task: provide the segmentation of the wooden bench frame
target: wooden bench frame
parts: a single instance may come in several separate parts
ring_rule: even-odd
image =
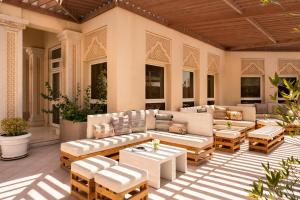
[[[152,140],[150,139],[146,139],[148,140],[145,140],[129,144],[121,146],[108,149],[101,151],[96,152],[80,156],[75,156],[70,154],[63,151],[60,151],[60,164],[62,168],[67,170],[68,172],[71,168],[71,163],[75,161],[84,159],[90,157],[91,157],[99,155],[108,157],[112,159],[117,160],[119,159],[119,152],[122,148],[123,149],[133,146],[150,141]]]
[[[96,183],[96,189],[95,194],[96,200],[108,199],[115,200],[124,200],[126,194],[130,194],[133,195],[129,198],[127,199],[132,200],[147,200],[148,198],[148,188],[147,181],[144,182],[133,187],[123,192],[119,193],[114,192],[112,191],[108,188],[106,188]]]
[[[268,154],[269,153],[284,142],[284,129],[283,131],[272,139],[264,139],[252,137],[248,137],[249,141],[249,151],[253,151],[260,152]]]
[[[241,139],[242,139],[241,137],[231,138],[216,136],[214,136],[214,148],[217,150],[227,152],[231,152],[231,153],[235,152],[235,151],[240,149]]]
[[[203,162],[206,161],[210,160],[212,158],[212,154],[214,151],[215,150],[213,146],[215,145],[211,144],[205,146],[201,148],[192,147],[190,146],[173,143],[164,141],[160,141],[160,143],[173,146],[184,148],[187,150],[187,159],[188,164],[194,165],[198,165]]]
[[[71,171],[71,184],[70,182],[71,188],[71,195],[81,200],[94,200],[95,198],[95,184],[94,179],[88,179],[85,177],[77,173]]]

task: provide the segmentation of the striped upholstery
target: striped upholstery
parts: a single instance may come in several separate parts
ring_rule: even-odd
[[[131,129],[133,133],[138,132],[146,132],[146,114],[145,110],[138,110],[134,111],[128,111],[127,113],[129,117],[129,121],[130,123]]]
[[[112,124],[114,129],[115,135],[120,135],[127,134],[131,133],[130,123],[129,122],[129,118],[127,114],[126,116],[124,116],[112,117]]]

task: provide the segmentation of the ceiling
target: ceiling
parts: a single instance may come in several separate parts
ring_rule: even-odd
[[[88,20],[114,7],[118,6],[174,29],[225,50],[238,51],[247,51],[251,50],[260,51],[300,51],[300,32],[292,30],[300,25],[300,0],[277,0],[278,3],[267,6],[262,6],[259,0],[64,0],[60,5],[58,0],[3,0],[4,2],[28,9],[80,23]]]

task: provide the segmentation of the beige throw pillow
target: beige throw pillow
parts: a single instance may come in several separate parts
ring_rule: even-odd
[[[127,134],[131,133],[131,129],[129,121],[129,119],[128,115],[124,115],[126,116],[112,117],[112,125],[114,129],[115,135],[120,135]]]
[[[114,136],[115,134],[114,135],[114,130],[111,124],[105,123],[101,123],[103,124],[97,124],[93,125],[93,132],[94,138],[98,139]]]
[[[229,120],[231,120],[242,121],[243,119],[242,111],[227,111],[227,116]]]
[[[227,117],[227,108],[222,107],[218,107],[216,105],[213,113],[213,118],[216,119],[226,119]]]
[[[182,134],[182,135],[187,134],[187,123],[185,122],[172,122],[172,124],[169,128],[169,132],[173,133]]]

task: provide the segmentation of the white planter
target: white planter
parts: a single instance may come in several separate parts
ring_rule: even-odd
[[[17,136],[10,136],[12,137],[6,136],[0,136],[0,143],[2,155],[2,159],[8,159],[6,160],[13,159],[17,159],[23,157],[25,157],[28,153],[28,146],[31,135],[31,133],[26,133],[28,134]]]

